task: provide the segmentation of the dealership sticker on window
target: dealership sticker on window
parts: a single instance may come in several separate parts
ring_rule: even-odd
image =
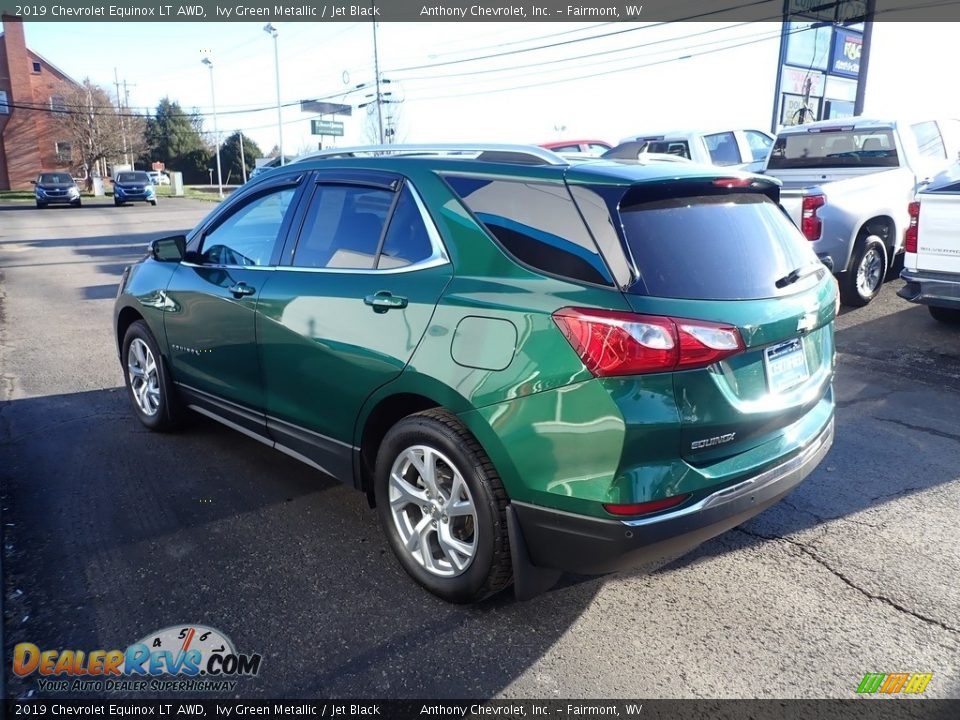
[[[185,624],[169,627],[146,636],[122,650],[95,650],[51,649],[43,650],[33,643],[19,643],[14,648],[12,670],[17,677],[26,678],[36,674],[40,691],[67,692],[154,691],[233,691],[241,678],[257,676],[263,657],[259,654],[238,653],[229,637],[212,627]]]

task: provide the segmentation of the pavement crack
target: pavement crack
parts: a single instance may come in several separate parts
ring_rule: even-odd
[[[786,537],[764,534],[738,527],[737,531],[750,537],[771,541],[782,541],[796,548],[845,584],[868,599],[880,602],[896,610],[901,613],[909,615],[925,624],[935,626],[955,634],[960,634],[960,629],[949,625],[939,620],[932,618],[910,609],[890,598],[870,591],[861,587],[839,570],[834,567],[814,549],[802,542]]]
[[[952,433],[931,428],[925,426],[915,425],[898,419],[878,417],[877,420],[894,424],[916,431],[935,436],[960,442],[960,434]]]

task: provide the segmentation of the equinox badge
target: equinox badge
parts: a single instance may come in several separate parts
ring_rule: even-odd
[[[691,443],[691,449],[695,450],[719,445],[727,443],[735,439],[736,432],[695,441]]]

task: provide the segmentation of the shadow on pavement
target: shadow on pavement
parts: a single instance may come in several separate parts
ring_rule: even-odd
[[[231,693],[244,697],[481,697],[496,694],[540,659],[591,603],[600,583],[573,580],[532,601],[517,604],[508,591],[475,607],[447,605],[425,592],[404,574],[390,552],[364,496],[281,454],[220,425],[197,417],[183,433],[157,434],[144,430],[134,418],[123,388],[9,401],[0,406],[0,481],[3,487],[4,531],[7,605],[5,657],[18,642],[31,642],[45,648],[122,649],[149,633],[171,625],[200,622],[225,632],[241,652],[263,654],[262,671]],[[9,676],[8,693],[15,698],[34,686]]]

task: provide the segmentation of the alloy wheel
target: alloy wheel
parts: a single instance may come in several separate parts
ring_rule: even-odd
[[[883,264],[883,259],[876,247],[871,247],[866,252],[861,260],[857,270],[857,288],[862,297],[867,298],[874,294],[879,287],[882,280]]]
[[[477,517],[475,504],[469,488],[461,473],[451,460],[434,448],[424,445],[414,445],[399,453],[392,466],[388,484],[390,513],[404,549],[426,571],[438,577],[455,577],[467,571],[477,551]]]
[[[149,347],[140,337],[132,339],[128,351],[128,370],[131,392],[138,407],[145,415],[152,417],[157,414],[160,404],[160,393],[159,374],[157,364],[153,354]]]

